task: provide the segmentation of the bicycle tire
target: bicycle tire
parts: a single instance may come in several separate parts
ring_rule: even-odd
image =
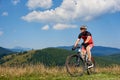
[[[87,69],[87,74],[90,75],[95,73],[96,66],[95,62],[94,57],[91,57],[91,60],[94,66],[91,68]]]
[[[75,54],[71,55],[67,57],[65,65],[68,73],[72,76],[82,76],[84,72],[84,64],[82,58],[78,55],[80,54]],[[79,59],[79,61],[78,63],[77,59]],[[77,62],[77,66],[76,64]],[[79,65],[78,64],[79,62]],[[75,71],[77,72],[74,72]]]

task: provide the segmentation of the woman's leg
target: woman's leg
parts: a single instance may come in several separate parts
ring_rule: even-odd
[[[81,55],[82,53],[82,58],[84,59],[86,52],[86,48],[85,50],[84,46],[82,46]]]
[[[91,44],[87,46],[86,49],[88,56],[88,60],[91,61],[91,50],[93,46],[93,44]]]

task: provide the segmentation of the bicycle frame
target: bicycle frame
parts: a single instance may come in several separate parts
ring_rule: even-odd
[[[87,51],[85,55],[82,54],[81,49],[81,47],[77,47],[78,51],[77,52],[80,56],[82,59],[83,60],[88,61],[88,56]],[[83,56],[85,57],[83,59],[82,55]]]
[[[88,56],[87,51],[85,55],[83,55],[81,51],[81,47],[77,47],[78,50],[77,53],[79,55],[78,62],[79,64],[79,59],[82,59],[83,60],[85,69],[89,69],[86,67],[88,67],[87,64],[88,60]],[[83,56],[83,57],[82,58],[82,56]]]

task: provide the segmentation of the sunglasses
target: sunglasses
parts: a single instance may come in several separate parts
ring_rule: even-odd
[[[80,28],[80,30],[85,30],[85,28]]]

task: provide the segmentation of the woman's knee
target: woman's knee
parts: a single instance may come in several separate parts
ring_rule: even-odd
[[[91,48],[88,46],[86,49],[87,52],[91,52]]]
[[[84,56],[86,52],[87,51],[83,50],[81,52]]]

